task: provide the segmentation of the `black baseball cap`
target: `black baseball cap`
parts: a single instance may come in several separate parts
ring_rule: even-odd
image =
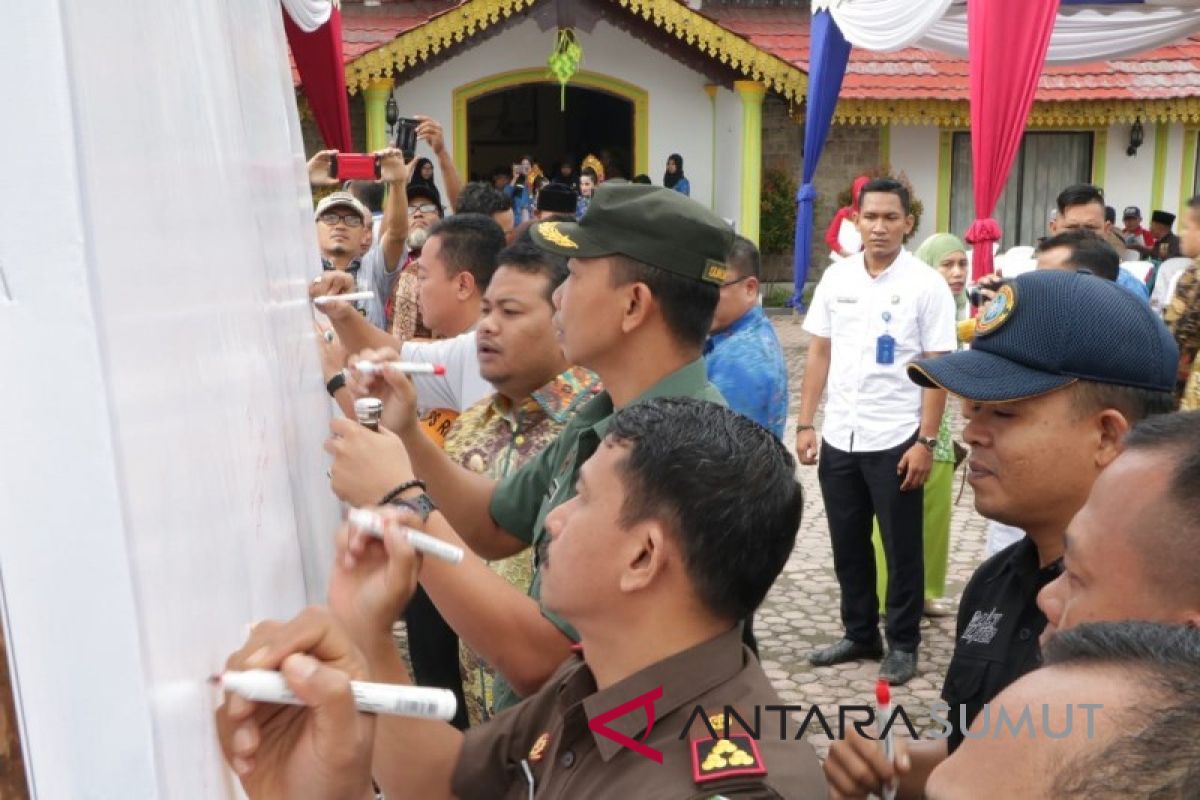
[[[1116,284],[1092,275],[1058,270],[1029,272],[1005,283],[993,301],[980,313],[971,349],[929,359],[916,360],[907,367],[910,379],[926,388],[943,388],[955,395],[980,403],[1007,402],[1041,396],[1081,380],[1168,392],[1174,392],[1179,354],[1172,335],[1146,302]]]
[[[530,228],[533,241],[544,250],[567,257],[593,258],[620,254],[684,277],[719,285],[724,282],[727,273],[726,258],[734,242],[734,231],[723,219],[701,204],[674,190],[663,187],[610,181],[598,186],[587,211],[579,222],[539,222]]]
[[[1142,215],[1140,209],[1136,206],[1129,206],[1124,209],[1122,217],[1124,219],[1136,218],[1140,219]]]
[[[427,200],[432,200],[434,205],[441,209],[442,205],[442,193],[438,191],[438,188],[431,183],[411,183],[405,188],[404,193],[408,198],[410,205],[415,197],[423,197]]]

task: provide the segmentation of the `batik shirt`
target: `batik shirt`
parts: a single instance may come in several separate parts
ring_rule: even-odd
[[[1176,285],[1175,292],[1164,315],[1164,320],[1175,338],[1182,358],[1186,361],[1192,360],[1200,349],[1200,266],[1193,262],[1181,275]]]
[[[403,342],[415,339],[433,338],[432,334],[423,322],[418,303],[418,287],[416,254],[411,253],[398,278],[390,306],[391,334]]]
[[[704,350],[708,380],[719,389],[731,409],[756,421],[782,440],[788,412],[788,374],[781,347],[773,327],[760,307],[755,306],[728,328],[709,337]]]
[[[516,406],[498,393],[471,406],[456,419],[445,439],[443,449],[453,461],[470,470],[498,480],[508,475],[546,447],[559,433],[576,412],[600,391],[599,379],[592,372],[576,366],[561,374]],[[476,725],[493,717],[493,696],[494,670],[460,640],[460,667],[470,723]],[[533,575],[533,550],[525,549],[514,556],[489,563],[491,568],[524,593],[529,593]]]

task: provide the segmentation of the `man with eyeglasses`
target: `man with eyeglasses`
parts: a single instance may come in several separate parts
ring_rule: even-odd
[[[379,152],[381,180],[391,188],[384,206],[384,217],[378,242],[363,255],[363,245],[371,232],[372,216],[368,208],[349,192],[334,192],[318,202],[315,214],[318,241],[324,271],[340,271],[352,275],[359,290],[373,291],[375,297],[356,304],[358,309],[375,327],[386,329],[385,303],[394,291],[400,265],[406,254],[407,221],[405,186],[408,168],[399,149],[389,148]],[[321,162],[327,164],[333,151],[322,151],[309,164],[310,180],[314,172],[321,173]]]
[[[710,335],[703,350],[709,381],[719,389],[731,408],[757,422],[782,440],[788,412],[788,374],[780,343],[759,302],[760,255],[754,243],[738,235],[727,259],[728,275],[721,287]]]
[[[443,217],[443,209],[437,188],[427,184],[416,184],[407,186],[406,224],[403,230],[408,252],[390,302],[388,313],[391,334],[402,341],[433,338],[433,334],[422,317],[418,301],[417,261],[429,236],[431,226]]]

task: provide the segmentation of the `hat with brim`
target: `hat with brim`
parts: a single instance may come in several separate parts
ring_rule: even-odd
[[[979,350],[967,350],[934,358],[916,360],[908,366],[908,374],[912,381],[926,388],[941,388],[952,394],[974,402],[987,403],[1010,402],[1044,395],[1074,383],[1076,378],[1052,374],[1028,367],[995,354]]]
[[[323,214],[331,209],[340,207],[349,208],[358,213],[365,223],[369,223],[372,219],[371,212],[364,204],[348,192],[335,192],[326,196],[317,204],[314,214],[314,219],[319,219]]]

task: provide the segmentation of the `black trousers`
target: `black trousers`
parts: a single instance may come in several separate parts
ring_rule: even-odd
[[[888,569],[888,579],[886,635],[890,647],[913,653],[920,642],[919,626],[923,610],[924,586],[923,543],[923,490],[899,491],[903,478],[897,474],[897,466],[904,453],[915,443],[915,436],[893,449],[870,452],[844,452],[823,441],[819,462],[819,479],[827,513],[837,579],[841,590],[841,616],[847,639],[866,644],[879,640],[875,558],[871,542],[873,516],[879,520]]]
[[[467,730],[468,721],[459,664],[459,640],[454,631],[442,617],[424,590],[419,586],[404,612],[410,656],[414,672],[413,679],[417,685],[453,690],[458,703],[457,713],[451,723],[460,730]]]

